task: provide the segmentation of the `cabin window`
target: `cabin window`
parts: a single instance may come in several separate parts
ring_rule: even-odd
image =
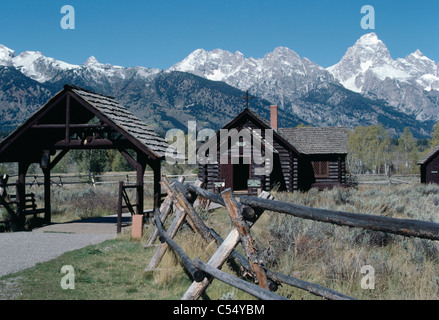
[[[312,163],[314,174],[315,177],[318,178],[329,177],[329,162],[327,161],[313,161]]]

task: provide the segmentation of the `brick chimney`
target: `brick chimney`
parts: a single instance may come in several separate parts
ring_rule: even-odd
[[[277,131],[278,129],[278,106],[276,105],[271,105],[270,108],[270,124],[273,129]]]

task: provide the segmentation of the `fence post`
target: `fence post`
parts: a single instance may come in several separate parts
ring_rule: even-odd
[[[211,257],[207,263],[211,266],[215,268],[221,268],[222,266],[227,260],[236,247],[240,240],[240,235],[236,228],[233,228],[215,252]],[[203,293],[208,287],[212,281],[212,277],[207,277],[201,283],[193,282],[185,293],[182,298],[182,300],[197,300]],[[259,198],[268,199],[274,199],[270,193],[266,192],[262,192],[259,196]],[[213,195],[218,203],[224,204],[224,201],[222,197],[218,195]],[[208,196],[207,192],[203,189],[197,190],[194,188],[189,188],[204,194],[206,196]],[[255,218],[256,221],[261,214],[262,214],[263,210],[261,210]]]
[[[180,206],[179,201],[174,201],[175,206],[177,210],[174,219],[171,224],[171,225],[168,229],[168,235],[172,238],[174,237],[180,226],[183,222],[186,216],[186,212],[184,208]],[[154,255],[151,259],[145,271],[145,272],[149,272],[154,270],[158,265],[166,252],[168,246],[166,242],[160,245],[157,249]],[[175,196],[174,190],[172,184],[167,191],[171,192],[167,196]],[[166,182],[162,185],[166,186]],[[195,201],[195,199],[192,200]]]
[[[118,234],[121,233],[122,219],[122,199],[124,182],[120,180],[119,185],[118,202],[117,206],[118,210],[117,221],[117,232]]]
[[[234,224],[240,235],[241,243],[243,247],[252,269],[255,273],[260,286],[266,289],[269,289],[268,280],[264,269],[264,265],[261,259],[259,258],[257,250],[255,246],[255,241],[251,234],[249,229],[242,215],[242,210],[236,201],[232,194],[231,189],[227,189],[221,193],[225,203],[225,205]]]

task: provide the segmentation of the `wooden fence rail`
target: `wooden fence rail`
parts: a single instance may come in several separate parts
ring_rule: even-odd
[[[51,175],[51,185],[60,187],[67,185],[71,185],[84,184],[93,186],[111,184],[118,184],[122,178],[126,185],[136,183],[136,173],[121,173],[119,174],[116,173],[112,174],[104,174],[100,175],[90,174],[57,174]],[[32,187],[34,186],[38,187],[44,185],[44,175],[36,174],[30,174],[26,176],[26,186]],[[185,177],[189,182],[193,182],[197,180],[197,174],[186,174],[184,175],[168,175],[167,178],[174,178]],[[153,184],[153,174],[147,172],[144,176],[144,184]],[[7,187],[15,186],[15,184],[8,184]],[[17,177],[17,175],[13,175],[9,178]]]
[[[344,226],[361,228],[395,234],[407,237],[415,237],[433,240],[439,240],[439,224],[431,222],[387,217],[312,208],[284,202],[275,201],[269,193],[263,191],[258,197],[241,195],[238,203],[233,196],[230,189],[224,191],[220,194],[210,192],[200,187],[201,182],[183,185],[179,182],[171,183],[165,178],[162,182],[168,194],[167,198],[160,211],[156,212],[155,222],[158,230],[154,230],[148,243],[152,244],[154,240],[153,235],[158,233],[163,243],[151,260],[146,271],[153,271],[158,265],[165,252],[168,245],[176,252],[184,267],[194,281],[183,296],[182,300],[192,300],[197,299],[206,294],[206,289],[215,278],[251,294],[260,299],[286,299],[272,291],[277,291],[278,284],[283,283],[330,300],[349,300],[353,298],[325,287],[276,272],[267,269],[254,244],[254,239],[249,231],[251,227],[265,211],[269,211],[292,215],[296,217]],[[199,233],[209,244],[214,239],[218,248],[206,263],[198,259],[191,260],[188,256],[173,239],[184,218],[188,221],[194,231]],[[211,202],[221,205],[227,209],[234,227],[224,240],[211,228],[207,227],[192,206],[198,196],[200,203]],[[171,203],[174,204],[175,218],[168,231],[164,230],[163,225],[164,221],[169,214]],[[219,270],[226,261],[238,275],[234,276]],[[237,252],[234,248],[241,242],[245,256]],[[254,284],[242,279],[243,275],[253,280]]]
[[[158,266],[168,247],[172,249],[180,259],[185,270],[194,281],[183,296],[182,300],[194,300],[206,295],[206,290],[215,278],[251,294],[260,299],[287,299],[273,292],[278,289],[278,283],[284,283],[307,291],[315,295],[334,300],[352,299],[352,298],[327,288],[269,270],[265,266],[264,262],[254,245],[255,240],[249,231],[251,227],[263,213],[265,209],[260,207],[252,207],[237,201],[233,196],[230,189],[224,191],[219,195],[200,188],[200,180],[194,184],[183,184],[177,181],[170,184],[164,176],[162,184],[169,195],[160,209],[155,212],[155,227],[151,234],[147,245],[149,248],[158,233],[161,243],[144,271],[153,272]],[[190,224],[194,232],[198,232],[209,245],[214,241],[218,248],[207,263],[195,258],[193,262],[173,238],[184,220]],[[234,227],[224,240],[211,228],[207,227],[194,209],[193,204],[198,197],[217,203],[227,208]],[[174,219],[167,231],[164,229],[163,225],[169,215],[165,213],[171,209],[169,203],[173,203]],[[236,277],[219,270],[227,262],[237,274]],[[245,257],[237,252],[235,248],[240,242],[243,246]],[[269,193],[264,192],[256,199],[274,199]],[[254,283],[241,279],[243,276],[253,279]]]
[[[365,214],[344,212],[322,209],[312,208],[294,204],[275,201],[269,201],[255,197],[241,196],[239,201],[243,204],[256,208],[278,212],[287,214],[302,218],[344,226],[355,227],[396,234],[409,237],[415,237],[433,240],[439,240],[439,224],[437,223],[415,220],[394,218],[388,217]]]

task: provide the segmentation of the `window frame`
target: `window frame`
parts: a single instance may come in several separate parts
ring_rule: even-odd
[[[319,160],[321,161],[312,161],[312,166],[315,179],[316,178],[328,178],[330,177],[329,168],[329,161],[323,161]]]

